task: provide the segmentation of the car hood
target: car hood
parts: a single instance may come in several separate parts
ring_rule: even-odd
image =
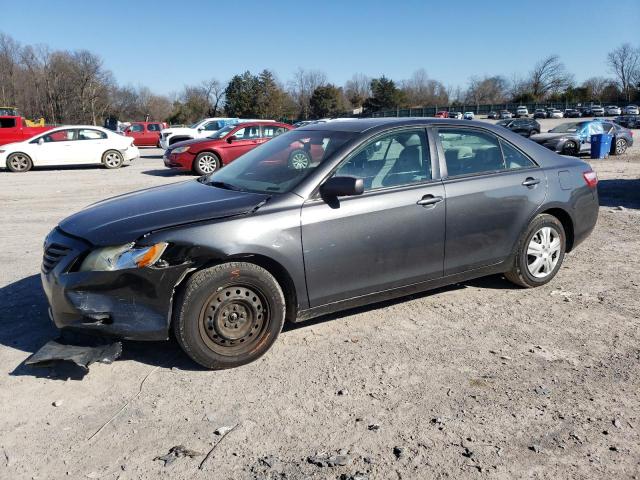
[[[182,141],[174,143],[170,146],[170,149],[198,144],[211,144],[220,142],[220,139],[201,138],[199,139],[194,139]]]
[[[191,134],[195,131],[197,131],[197,130],[186,127],[176,127],[174,128],[170,128],[161,130],[161,134]]]
[[[177,225],[238,215],[250,212],[267,199],[269,195],[228,190],[207,185],[194,180],[142,190],[111,198],[92,205],[66,218],[59,224],[59,228],[69,234],[85,239],[97,246],[110,246],[132,242],[149,232]]]

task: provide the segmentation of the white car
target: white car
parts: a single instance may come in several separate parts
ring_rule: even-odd
[[[47,166],[86,165],[92,164],[102,165],[109,169],[118,168],[140,156],[139,151],[133,143],[133,138],[123,136],[102,127],[90,126],[66,126],[52,129],[23,141],[0,146],[0,165],[5,165],[12,172],[25,172],[34,167]]]
[[[475,116],[474,113],[475,112],[465,112],[463,116],[464,119],[469,120],[473,120]]]
[[[607,106],[605,109],[605,114],[608,115],[614,116],[621,115],[622,111],[620,107],[611,105],[612,106]]]
[[[527,107],[523,106],[518,106],[516,110],[516,118],[523,117],[528,117],[529,115],[529,113]]]
[[[598,105],[595,105],[591,107],[591,113],[593,117],[605,116],[605,110],[602,106]]]
[[[638,106],[636,105],[629,105],[624,108],[624,113],[627,115],[640,115],[640,110]]]
[[[449,117],[447,118],[456,119],[462,119],[463,117],[463,116],[461,112],[449,112]]]
[[[272,120],[246,119],[230,118],[214,117],[212,118],[206,118],[188,127],[173,127],[162,130],[160,136],[160,144],[161,148],[166,149],[175,143],[183,141],[201,138],[205,138],[212,135],[219,130],[228,125],[233,125],[244,122],[257,121],[274,121]]]
[[[557,109],[554,109],[549,112],[549,118],[564,118],[564,116],[563,112]]]

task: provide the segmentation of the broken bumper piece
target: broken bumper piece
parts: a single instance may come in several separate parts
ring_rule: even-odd
[[[92,346],[88,345],[77,345],[68,343],[61,339],[48,341],[44,346],[25,361],[26,365],[40,366],[45,367],[50,365],[58,361],[68,361],[77,365],[86,371],[91,364],[96,362],[107,363],[111,363],[117,359],[122,353],[122,346],[121,342],[117,342],[105,343]]]

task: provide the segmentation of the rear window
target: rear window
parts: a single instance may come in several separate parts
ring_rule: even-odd
[[[16,126],[16,119],[14,118],[0,118],[0,128],[15,128]]]

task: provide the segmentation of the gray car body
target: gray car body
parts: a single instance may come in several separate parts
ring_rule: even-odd
[[[122,219],[127,228],[118,228],[118,218],[103,219],[104,230],[89,230],[83,225],[100,214],[100,204],[65,220],[48,236],[45,246],[73,239],[73,252],[126,241],[145,246],[167,241],[174,253],[166,266],[118,272],[70,272],[71,258],[41,276],[56,325],[133,339],[152,340],[167,338],[174,298],[193,271],[226,261],[239,260],[253,262],[267,268],[282,285],[287,303],[287,320],[297,321],[507,270],[512,266],[517,244],[533,218],[544,211],[556,215],[566,227],[568,251],[585,239],[594,227],[598,213],[597,191],[587,186],[582,175],[590,166],[579,159],[561,156],[506,129],[480,122],[439,119],[360,119],[329,122],[297,129],[350,131],[358,134],[312,171],[293,191],[275,196],[256,195],[222,214],[212,202],[209,216],[185,214],[178,220],[146,221],[142,212],[132,224],[131,218]],[[430,148],[433,179],[424,183],[369,191],[361,195],[328,202],[319,197],[319,187],[354,149],[382,134],[408,128],[426,129]],[[536,167],[448,178],[444,153],[437,137],[437,128],[478,129],[504,139],[535,161]],[[416,203],[426,195],[442,197],[443,201],[427,208]],[[535,186],[525,186],[521,183],[532,178],[541,181]],[[182,198],[181,211],[189,212],[189,200]],[[163,206],[149,216],[167,215]],[[110,316],[109,323],[100,318],[105,309]],[[143,222],[146,233],[131,226]],[[182,184],[160,188],[184,189]],[[117,206],[118,198],[108,201]]]

